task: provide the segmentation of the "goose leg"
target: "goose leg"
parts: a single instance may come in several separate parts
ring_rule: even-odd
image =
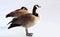
[[[26,27],[25,31],[26,29],[26,36],[32,36],[34,34],[32,33],[28,33],[28,29]]]

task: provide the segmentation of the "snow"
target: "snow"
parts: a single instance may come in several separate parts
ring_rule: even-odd
[[[11,21],[12,18],[5,18],[6,14],[10,13],[12,11],[22,7],[22,6],[26,6],[29,10],[30,11],[32,11],[32,9],[34,5],[34,4],[38,4],[42,7],[38,9],[37,12],[37,14],[38,12],[40,16],[40,20],[34,25],[36,26],[34,26],[30,28],[29,27],[29,32],[32,32],[33,34],[33,36],[31,37],[60,37],[60,0],[0,0],[0,37],[26,37],[24,28],[22,27],[17,27],[9,29],[8,28],[9,25],[6,24],[10,21]]]

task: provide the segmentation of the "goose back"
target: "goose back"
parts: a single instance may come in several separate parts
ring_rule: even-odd
[[[13,11],[6,15],[6,17],[17,17],[23,14],[29,13],[28,12],[28,10],[23,8],[24,9],[18,9],[14,11]]]

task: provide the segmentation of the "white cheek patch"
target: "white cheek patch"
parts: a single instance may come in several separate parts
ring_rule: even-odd
[[[36,6],[37,9],[40,7]]]
[[[37,5],[36,8],[38,8]]]

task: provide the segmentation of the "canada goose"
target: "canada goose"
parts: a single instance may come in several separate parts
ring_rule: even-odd
[[[33,33],[28,33],[28,28],[34,25],[34,24],[38,18],[39,16],[37,12],[36,14],[36,10],[38,6],[39,7],[38,5],[34,5],[33,10],[33,12],[31,13],[24,14],[16,18],[12,18],[14,19],[10,22],[8,23],[11,23],[9,27],[8,28],[8,29],[18,26],[23,26],[24,27],[26,31],[26,35],[28,36],[32,36]]]
[[[5,18],[10,17],[17,17],[21,15],[21,14],[25,14],[28,13],[28,9],[25,7],[21,7],[21,9],[16,9],[18,10],[13,11],[5,16],[7,17]]]

